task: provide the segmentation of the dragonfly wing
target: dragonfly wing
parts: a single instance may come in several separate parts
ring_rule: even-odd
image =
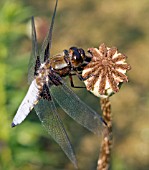
[[[50,26],[50,28],[42,45],[40,56],[41,58],[41,62],[44,62],[48,57],[49,59],[50,53],[50,51],[52,43],[52,34],[54,23],[56,12],[57,8],[58,0],[56,0],[55,8],[53,13],[52,20]]]
[[[39,56],[38,47],[37,39],[36,34],[35,24],[34,22],[34,18],[33,16],[31,20],[32,30],[32,52],[31,54],[29,63],[28,68],[28,83],[30,84],[34,78],[35,67],[36,59],[37,61],[37,56]]]
[[[42,99],[41,99],[37,105],[35,106],[35,110],[40,120],[45,128],[48,132],[53,138],[61,147],[62,149],[68,157],[73,163],[75,166],[76,168],[77,166],[77,164],[75,155],[70,142],[60,118],[58,115],[57,110],[54,103],[52,99],[50,101]]]
[[[82,101],[81,101],[75,93],[69,88],[63,82],[62,85],[56,86],[52,86],[51,88],[51,92],[53,96],[56,100],[58,104],[62,107],[65,112],[76,121],[94,133],[99,136],[103,127],[103,119],[93,110]]]
[[[33,16],[31,22],[32,22],[31,26],[32,24],[32,51],[29,63],[28,70],[28,83],[30,84],[34,78],[35,71],[35,67],[37,59],[37,56],[40,63],[43,63],[48,57],[49,59],[50,53],[50,52],[52,41],[52,32],[54,24],[54,20],[55,18],[56,12],[58,1],[59,0],[56,0],[55,8],[53,14],[52,20],[51,23],[50,28],[44,41],[41,49],[40,58],[39,56],[38,45],[37,41],[35,25],[34,21],[34,17]]]

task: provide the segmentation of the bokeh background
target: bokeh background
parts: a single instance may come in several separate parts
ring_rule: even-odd
[[[111,97],[113,117],[113,135],[114,141],[112,153],[111,165],[113,170],[149,170],[149,72],[149,5],[148,0],[143,0],[139,1],[133,0],[126,1],[112,0],[79,0],[75,1],[65,0],[59,0],[53,35],[52,55],[60,52],[64,49],[69,49],[73,44],[86,50],[90,47],[97,47],[104,42],[108,47],[116,46],[120,52],[128,55],[128,61],[131,65],[132,69],[128,74],[130,82],[122,86],[119,93]],[[38,17],[36,24],[38,25],[38,41],[41,44],[49,25],[55,2],[54,0],[40,0],[36,1],[30,0],[1,0],[0,3],[0,170],[41,170],[74,170],[73,166],[61,149],[49,135],[45,132],[38,119],[34,110],[22,124],[13,129],[10,126],[19,105],[25,95],[28,88],[27,77],[28,63],[32,48],[31,43],[30,30],[31,24],[30,20],[31,16]],[[61,117],[75,150],[80,170],[95,170],[98,158],[101,139],[97,137],[76,123],[58,108]],[[95,97],[90,93],[83,89],[73,89],[80,98],[95,110],[101,114],[100,110],[99,99]],[[81,83],[76,79],[75,84]],[[69,84],[67,77],[65,80]]]

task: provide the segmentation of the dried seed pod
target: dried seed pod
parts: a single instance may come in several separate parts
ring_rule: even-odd
[[[82,73],[83,78],[88,78],[84,82],[86,86],[87,90],[91,91],[93,94],[99,97],[105,97],[105,98],[119,91],[120,85],[124,82],[128,82],[128,79],[126,75],[125,75],[127,71],[131,69],[130,65],[126,63],[126,59],[127,57],[123,54],[119,53],[116,47],[109,48],[105,46],[105,44],[104,43],[99,46],[99,49],[95,48],[89,48],[88,51],[92,56],[92,60],[89,63],[84,69]]]

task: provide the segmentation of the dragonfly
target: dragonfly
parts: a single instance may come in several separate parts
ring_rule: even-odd
[[[80,67],[80,63],[74,67],[75,64],[71,61],[77,59],[76,55],[83,58],[85,54],[83,50],[79,48],[75,47],[69,49],[69,51],[64,50],[63,55],[57,55],[54,57],[50,57],[50,53],[52,42],[52,32],[57,8],[58,0],[56,0],[55,8],[53,14],[52,19],[49,30],[42,45],[40,53],[39,53],[34,20],[33,16],[31,21],[32,25],[32,51],[33,55],[31,55],[28,73],[28,80],[30,84],[29,88],[26,95],[23,100],[18,109],[16,114],[13,119],[12,125],[10,126],[14,127],[22,123],[34,107],[35,111],[44,127],[51,136],[60,146],[64,152],[72,162],[76,168],[77,166],[77,162],[75,154],[73,148],[63,124],[61,120],[56,107],[55,102],[72,118],[77,122],[92,132],[99,136],[100,136],[103,125],[103,120],[101,116],[83,102],[66,84],[63,80],[62,77],[70,74],[70,70],[76,71]],[[83,64],[82,60],[78,59],[82,62]]]

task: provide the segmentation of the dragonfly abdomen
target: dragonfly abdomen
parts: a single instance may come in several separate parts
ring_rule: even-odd
[[[39,90],[37,85],[36,80],[33,80],[26,95],[17,111],[17,112],[13,120],[12,127],[13,127],[21,123],[27,116],[36,104],[38,103],[39,99]]]

